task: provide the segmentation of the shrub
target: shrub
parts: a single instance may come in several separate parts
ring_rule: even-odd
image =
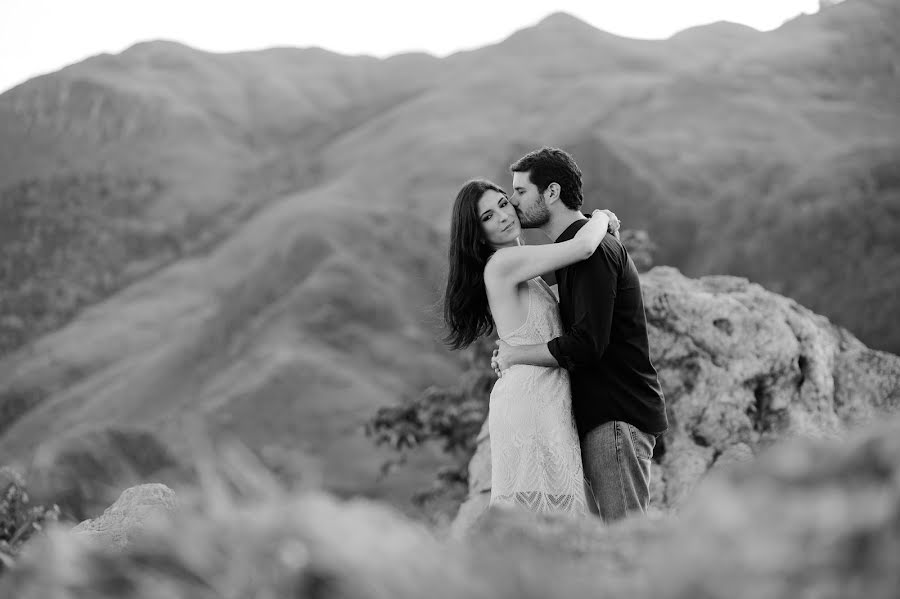
[[[385,474],[395,466],[405,461],[407,452],[429,442],[440,442],[444,452],[453,457],[453,464],[440,470],[432,487],[418,494],[415,499],[419,504],[461,486],[466,487],[468,482],[468,464],[476,448],[476,438],[487,415],[489,395],[496,377],[490,367],[490,359],[495,340],[494,336],[480,339],[464,351],[467,367],[458,384],[450,387],[429,387],[418,397],[406,400],[395,406],[382,407],[366,425],[366,433],[378,445],[387,445],[401,454],[398,459],[389,461],[383,465],[381,473]]]
[[[59,515],[58,506],[29,505],[29,498],[23,477],[17,472],[7,467],[0,467],[0,525],[0,572],[11,566],[15,557],[29,538],[42,530],[47,522],[56,521]]]

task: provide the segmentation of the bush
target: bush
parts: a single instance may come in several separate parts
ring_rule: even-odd
[[[639,272],[645,272],[653,266],[653,256],[657,249],[656,245],[645,230],[639,230],[625,229],[620,232],[622,244],[625,246],[636,267]]]
[[[460,486],[468,487],[468,464],[476,449],[476,438],[487,416],[489,398],[496,376],[490,368],[490,359],[495,343],[495,336],[480,339],[464,351],[467,367],[458,384],[450,387],[431,387],[415,398],[406,400],[395,406],[382,407],[366,425],[366,433],[378,445],[386,445],[401,453],[400,458],[386,462],[381,469],[383,474],[405,461],[407,452],[429,442],[440,442],[444,452],[453,457],[453,464],[439,471],[432,487],[418,494],[415,499],[418,504]]]
[[[55,505],[48,507],[41,505],[30,506],[24,479],[19,473],[7,467],[0,467],[0,525],[0,572],[11,566],[15,557],[29,538],[42,530],[47,522],[56,521],[59,515],[59,508]]]

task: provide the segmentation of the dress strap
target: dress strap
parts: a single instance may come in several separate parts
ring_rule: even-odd
[[[545,292],[552,298],[554,302],[558,303],[558,299],[550,287],[542,277],[538,276],[536,279],[538,283]]]

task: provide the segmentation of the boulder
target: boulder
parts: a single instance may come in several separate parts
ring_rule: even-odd
[[[150,524],[157,519],[175,511],[177,503],[174,491],[165,485],[156,483],[134,486],[123,491],[117,501],[108,508],[97,518],[84,521],[74,527],[71,533],[120,549],[126,548]]]
[[[469,495],[459,507],[457,514],[450,527],[450,534],[456,538],[462,537],[475,523],[487,509],[491,490],[491,459],[489,438],[487,422],[484,422],[476,442],[476,451],[469,463],[468,472]]]
[[[715,275],[691,280],[672,267],[656,267],[641,276],[652,359],[658,371],[666,399],[670,428],[657,444],[650,501],[662,510],[682,507],[696,485],[710,470],[752,459],[762,449],[784,438],[842,439],[850,429],[898,411],[900,407],[900,357],[867,348],[850,333],[791,300],[741,278]],[[487,505],[490,483],[489,441],[486,424],[470,466],[470,491],[453,526],[456,531],[471,526]]]

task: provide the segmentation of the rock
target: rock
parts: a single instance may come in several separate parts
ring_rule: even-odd
[[[657,445],[651,485],[651,501],[660,509],[680,508],[709,469],[726,468],[753,458],[759,451],[786,437],[843,438],[848,430],[898,411],[900,404],[900,357],[867,348],[849,333],[789,299],[770,292],[741,278],[720,275],[689,280],[672,267],[657,267],[641,276],[652,356],[666,397],[670,428]],[[481,434],[477,451],[470,464],[470,494],[460,511],[454,529],[470,527],[487,505],[490,476],[489,443],[486,426]]]
[[[897,411],[900,406],[900,357],[867,348],[852,335],[790,299],[782,297],[744,279],[726,276],[705,277],[695,280],[684,277],[673,267],[656,267],[641,278],[650,333],[651,356],[659,372],[667,402],[670,425],[657,460],[667,482],[664,495],[667,506],[678,508],[710,467],[737,459],[744,460],[777,440],[794,437],[819,438],[842,438],[850,428]]]
[[[732,445],[720,454],[711,470],[716,470],[725,468],[750,461],[754,458],[753,450],[749,445],[742,443]]]
[[[72,533],[122,549],[126,548],[147,526],[152,520],[173,512],[177,506],[176,496],[173,490],[162,484],[142,484],[125,490],[114,504],[107,508],[102,515],[97,518],[81,522],[72,529]]]
[[[472,528],[488,506],[491,488],[491,461],[488,427],[487,421],[485,421],[476,441],[476,452],[470,461],[468,470],[469,496],[460,506],[456,516],[452,522],[450,532],[453,537],[459,538]]]

